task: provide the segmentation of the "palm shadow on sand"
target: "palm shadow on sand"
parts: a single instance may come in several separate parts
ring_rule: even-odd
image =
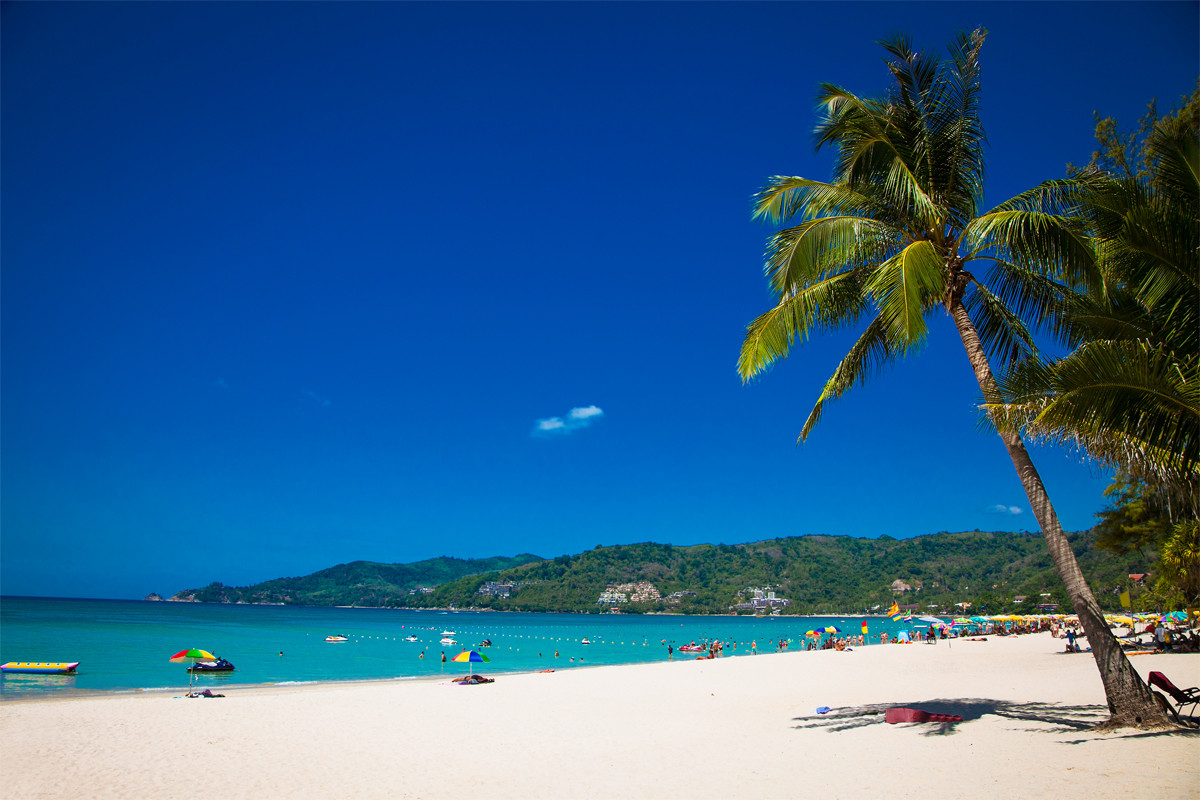
[[[950,735],[955,733],[958,727],[989,715],[1041,724],[1029,730],[1046,733],[1086,732],[1108,718],[1108,709],[1101,705],[1071,706],[1062,704],[1033,702],[1021,703],[982,698],[942,699],[929,700],[902,700],[888,703],[836,708],[823,715],[794,717],[795,729],[815,729],[839,732],[884,723],[884,713],[891,708],[914,708],[933,713],[961,716],[963,721],[899,724],[904,727],[912,727],[925,736]]]

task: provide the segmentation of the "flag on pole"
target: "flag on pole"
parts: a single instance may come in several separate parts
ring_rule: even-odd
[[[868,633],[868,622],[864,619],[861,623],[861,632],[865,637]]]
[[[893,601],[890,608],[887,613],[887,616],[892,616],[897,615],[901,612],[897,603],[898,602]]]
[[[1126,609],[1131,609],[1131,601],[1129,592],[1130,591],[1126,590],[1119,595],[1120,602],[1122,607]]]

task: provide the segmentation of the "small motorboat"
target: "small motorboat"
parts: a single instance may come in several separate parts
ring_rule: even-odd
[[[219,658],[214,661],[198,661],[193,666],[189,667],[187,671],[195,673],[198,672],[232,672],[235,668],[232,663],[223,658]]]
[[[455,633],[454,631],[451,631],[443,630],[440,635],[444,637],[452,637],[456,634]]]
[[[410,635],[407,637],[405,637],[404,641],[411,642],[417,642],[419,638],[414,635]]]
[[[348,642],[348,637],[341,635],[332,635],[325,637],[325,641],[333,643],[342,642]]]
[[[0,673],[43,674],[55,674],[74,675],[80,662],[8,662],[0,666]]]
[[[444,637],[440,640],[440,644],[445,645],[455,645],[459,643],[451,637]]]
[[[476,645],[477,648],[491,647],[492,643],[490,639],[485,639]]]
[[[581,639],[581,644],[586,645],[590,645],[591,643],[589,639],[585,638]]]

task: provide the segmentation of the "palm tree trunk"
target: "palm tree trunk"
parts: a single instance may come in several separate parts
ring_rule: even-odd
[[[1171,722],[1155,700],[1150,688],[1138,675],[1104,620],[1101,610],[1080,569],[1038,472],[1019,435],[1002,429],[1000,434],[1019,477],[1057,569],[1084,630],[1104,686],[1110,718],[1101,728],[1170,726]],[[977,332],[959,298],[951,298],[948,310],[954,321],[986,402],[999,402],[999,392]]]

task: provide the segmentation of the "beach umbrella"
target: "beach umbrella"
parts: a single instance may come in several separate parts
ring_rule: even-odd
[[[469,663],[490,663],[490,658],[474,650],[468,651],[464,651],[452,658],[452,662]]]
[[[841,630],[835,626],[828,626],[824,628],[824,633],[841,633]]]
[[[197,660],[216,660],[216,656],[208,651],[195,648],[180,651],[169,658],[169,662],[174,663],[181,663],[190,662],[193,667]],[[188,693],[191,694],[194,677],[194,673],[189,669],[189,688]]]

